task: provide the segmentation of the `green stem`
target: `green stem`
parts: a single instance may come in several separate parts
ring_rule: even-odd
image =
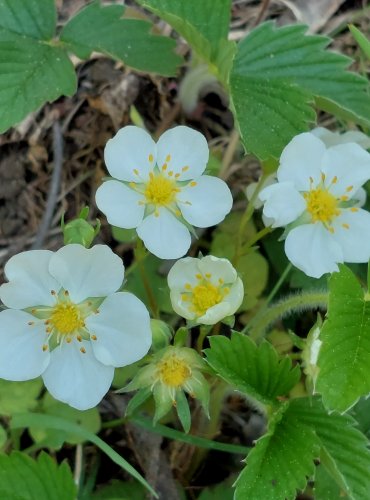
[[[149,281],[147,278],[147,274],[144,265],[144,260],[147,254],[147,253],[140,239],[138,239],[136,248],[134,253],[137,264],[144,287],[147,295],[149,304],[152,314],[154,318],[159,319],[159,308],[154,294]]]
[[[274,298],[276,294],[277,294],[281,287],[291,270],[293,266],[290,262],[288,264],[281,275],[279,279],[268,296],[265,303],[265,307],[267,307]]]
[[[298,295],[291,296],[263,310],[253,319],[253,323],[246,326],[242,331],[244,334],[248,332],[250,334],[251,338],[257,341],[263,337],[268,327],[279,319],[295,312],[312,309],[326,309],[328,302],[328,292],[318,292],[308,292]]]
[[[245,231],[247,225],[253,214],[254,210],[254,204],[263,185],[267,176],[263,174],[260,178],[258,182],[255,190],[251,198],[248,203],[245,211],[241,219],[236,239],[236,243],[235,254],[233,260],[233,265],[236,266],[239,260],[242,255],[242,250],[243,238]]]
[[[242,255],[246,254],[249,249],[250,248],[261,239],[266,235],[272,232],[274,230],[270,227],[265,227],[259,231],[242,247],[241,252]]]
[[[212,326],[206,325],[201,325],[199,335],[197,339],[196,346],[197,351],[201,354],[203,347],[204,340],[206,337],[210,332],[212,328]]]

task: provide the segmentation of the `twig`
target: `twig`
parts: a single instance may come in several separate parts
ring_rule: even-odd
[[[53,127],[53,143],[54,163],[54,167],[50,183],[50,186],[45,211],[33,244],[31,248],[34,249],[38,249],[42,247],[48,231],[52,218],[57,200],[60,184],[63,161],[63,139],[60,125],[58,120],[55,120]]]
[[[270,0],[262,0],[262,4],[260,10],[254,23],[253,27],[255,27],[260,24],[260,23],[264,18],[266,11],[269,6],[270,2]]]

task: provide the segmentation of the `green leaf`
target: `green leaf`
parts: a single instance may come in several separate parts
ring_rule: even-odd
[[[197,500],[233,500],[234,496],[234,491],[231,483],[229,479],[224,482],[208,488],[203,489]]]
[[[42,40],[48,40],[53,37],[56,25],[56,8],[54,0],[2,0],[0,4],[0,40],[10,40],[13,35],[20,35]]]
[[[321,463],[352,500],[366,499],[370,486],[370,453],[366,437],[354,427],[355,422],[350,416],[327,412],[319,398],[314,398],[297,398],[281,407],[271,418],[267,433],[257,441],[255,448],[247,456],[247,464],[237,480],[235,499],[240,500],[247,498],[254,500],[265,498],[276,500],[296,498],[297,490],[303,490],[309,477],[313,477],[315,461],[320,457]]]
[[[315,477],[314,496],[315,500],[336,500],[341,499],[345,500],[348,497],[344,492],[333,479],[327,471],[321,464],[316,468]]]
[[[32,380],[23,382],[14,382],[0,379],[0,415],[10,416],[15,413],[18,413],[33,409],[37,404],[37,399],[43,386],[41,378],[37,378]]]
[[[141,485],[137,483],[131,482],[126,482],[115,480],[113,480],[112,483],[101,488],[95,493],[93,495],[93,500],[142,500],[145,496],[145,491]]]
[[[301,25],[293,25],[276,28],[272,22],[266,22],[257,27],[243,40],[239,43],[230,77],[231,94],[242,138],[246,149],[263,160],[273,157],[279,157],[283,149],[294,136],[308,129],[309,123],[315,121],[315,114],[311,106],[315,97],[318,106],[322,109],[365,126],[370,126],[370,96],[366,93],[367,80],[354,73],[345,71],[351,60],[345,56],[324,50],[330,39],[322,36],[305,36],[306,27]]]
[[[321,401],[317,398],[302,398],[293,400],[288,411],[293,414],[303,425],[311,427],[315,432],[320,444],[322,457],[322,464],[329,467],[328,471],[344,486],[349,497],[354,500],[367,498],[370,490],[370,456],[369,443],[365,436],[355,427],[356,423],[353,418],[348,415],[341,415],[335,412],[329,413],[325,410]]]
[[[158,497],[154,490],[140,474],[122,457],[112,448],[100,438],[83,427],[62,418],[49,415],[45,415],[37,413],[24,413],[15,415],[12,417],[11,428],[14,429],[31,427],[36,428],[61,430],[69,434],[79,435],[84,440],[90,441],[94,444],[102,451],[115,463],[121,467],[144,486],[153,495],[157,498]]]
[[[151,420],[141,416],[136,416],[130,418],[130,421],[143,428],[149,431],[167,438],[202,448],[211,450],[215,450],[230,453],[242,454],[245,455],[250,449],[244,446],[219,442],[197,436],[190,434],[186,434],[182,432],[160,424],[153,425]]]
[[[263,405],[275,405],[277,397],[287,394],[292,387],[299,381],[300,371],[297,366],[293,368],[290,358],[279,359],[275,350],[268,342],[264,341],[258,346],[247,336],[233,332],[231,339],[220,336],[210,338],[211,348],[205,350],[207,361],[211,366],[224,380]]]
[[[353,25],[351,24],[350,23],[349,28],[354,38],[366,56],[370,59],[370,40],[357,28]]]
[[[248,454],[246,466],[238,478],[236,483],[235,500],[259,500],[263,499],[274,500],[279,500],[296,498],[296,491],[305,489],[307,477],[312,476],[314,472],[314,464],[313,460],[319,456],[319,446],[314,432],[309,428],[302,426],[295,417],[287,412],[283,413],[286,407],[282,407],[270,420],[267,433],[257,441],[255,448]]]
[[[13,452],[10,456],[0,455],[0,470],[1,498],[12,500],[53,500],[74,500],[76,497],[76,488],[74,483],[72,474],[66,462],[59,465],[49,456],[45,453],[41,453],[36,462],[26,455],[19,452]]]
[[[328,313],[320,334],[322,344],[318,360],[319,371],[315,389],[322,394],[323,401],[326,407],[344,412],[349,408],[362,396],[370,393],[370,302],[364,300],[364,292],[355,275],[346,267],[341,264],[339,273],[333,273],[329,281],[329,296]]]
[[[137,0],[139,4],[148,9],[169,23],[189,44],[193,48],[197,55],[208,62],[215,62],[219,58],[218,62],[222,62],[222,57],[231,56],[226,47],[233,47],[234,44],[227,42],[230,18],[231,4],[230,0],[192,0],[181,1],[165,0]]]
[[[69,49],[82,58],[88,58],[92,51],[101,52],[121,61],[134,68],[145,71],[154,72],[168,76],[175,76],[177,67],[181,62],[181,58],[174,53],[175,42],[171,38],[150,34],[151,24],[145,21],[134,19],[121,19],[125,7],[118,5],[102,6],[99,1],[94,1],[83,9],[65,25],[61,33],[61,41],[65,43]]]
[[[27,114],[36,110],[47,101],[52,101],[63,95],[72,96],[76,89],[76,75],[72,63],[62,49],[25,38],[19,37],[19,39],[11,41],[0,41],[0,133],[5,131],[14,124],[22,120]],[[1,17],[1,2],[0,4],[0,19]]]

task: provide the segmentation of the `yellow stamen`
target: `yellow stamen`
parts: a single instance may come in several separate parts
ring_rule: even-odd
[[[353,185],[351,185],[347,187],[346,190],[348,192],[352,191],[353,187]]]
[[[167,163],[171,161],[171,156],[169,153],[166,157],[166,161]]]
[[[162,383],[170,387],[178,387],[183,386],[187,379],[191,378],[191,370],[187,363],[181,358],[174,354],[165,358],[157,364],[158,374],[160,379]]]
[[[78,308],[75,304],[71,303],[58,303],[53,309],[53,311],[49,319],[51,324],[56,330],[62,334],[70,334],[76,331],[83,325],[83,321],[81,317],[80,312]]]
[[[190,186],[193,187],[195,187],[197,184],[197,182],[193,181],[191,183],[190,181]]]
[[[149,155],[148,159],[151,164],[154,160],[154,158],[152,154],[149,154]]]
[[[156,176],[152,175],[149,180],[145,187],[144,195],[147,203],[162,206],[167,206],[174,202],[177,194],[180,190],[173,181],[165,177],[161,174]]]
[[[350,228],[349,224],[345,223],[343,223],[342,226],[343,228],[348,229]]]
[[[338,207],[338,200],[330,192],[325,189],[317,188],[318,189],[313,189],[308,192],[304,194],[307,206],[307,210],[311,216],[313,222],[322,222],[325,224],[330,223],[332,219],[339,215],[340,211]]]

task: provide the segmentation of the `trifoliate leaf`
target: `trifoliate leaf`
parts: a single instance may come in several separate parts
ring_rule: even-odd
[[[319,456],[319,445],[313,430],[306,426],[302,426],[295,416],[284,411],[284,406],[270,420],[267,433],[257,441],[255,448],[250,452],[246,459],[247,465],[238,478],[236,483],[235,500],[259,500],[263,499],[276,500],[293,500],[296,496],[296,492],[305,488],[307,481],[307,477],[312,476],[314,472],[314,464],[313,460]]]
[[[102,6],[99,1],[94,1],[83,9],[65,25],[61,33],[61,40],[66,44],[68,48],[82,58],[88,58],[92,51],[98,51],[120,60],[132,67],[140,70],[159,73],[168,76],[174,75],[178,66],[181,62],[181,58],[174,53],[175,42],[171,38],[150,34],[151,24],[145,21],[136,19],[121,19],[125,8],[119,5]]]
[[[0,455],[0,472],[1,498],[25,500],[75,500],[77,492],[69,466],[65,462],[59,465],[49,456],[45,453],[41,453],[36,461],[24,454],[17,452],[13,452],[10,456]]]
[[[272,405],[276,403],[276,398],[286,394],[299,380],[300,372],[298,367],[292,368],[291,360],[287,358],[279,359],[275,350],[268,342],[264,341],[258,347],[248,336],[233,332],[231,339],[220,336],[210,338],[211,348],[205,350],[207,357],[207,361],[211,366],[224,380],[263,405]]]
[[[311,107],[314,97],[319,108],[366,126],[370,126],[370,96],[366,93],[367,80],[358,75],[345,70],[351,61],[348,57],[324,50],[331,39],[315,35],[308,36],[304,34],[307,28],[301,25],[293,25],[276,28],[272,22],[266,22],[257,27],[243,40],[239,43],[230,76],[230,85],[232,98],[243,142],[247,150],[264,160],[272,156],[279,157],[283,149],[294,136],[308,129],[309,123],[315,121],[315,113]]]
[[[342,265],[339,273],[333,273],[329,281],[329,294],[328,315],[321,329],[320,338],[322,343],[318,360],[319,371],[316,384],[316,391],[322,394],[323,402],[328,408],[344,411],[351,407],[359,397],[370,393],[370,302],[364,299],[364,291],[354,274],[346,267]]]
[[[231,5],[230,0],[203,0],[200,2],[197,0],[175,1],[171,0],[137,0],[137,2],[154,13],[159,16],[171,25],[188,43],[199,57],[212,65],[212,69],[223,81],[227,81],[230,68],[235,51],[235,44],[227,40],[230,19]]]

